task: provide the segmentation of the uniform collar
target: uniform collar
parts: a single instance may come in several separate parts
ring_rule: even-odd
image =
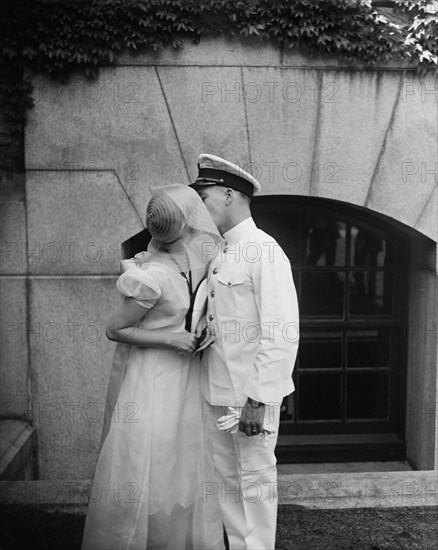
[[[235,226],[223,234],[227,244],[232,244],[237,242],[241,240],[248,235],[257,228],[257,227],[252,217],[251,216],[246,219]]]

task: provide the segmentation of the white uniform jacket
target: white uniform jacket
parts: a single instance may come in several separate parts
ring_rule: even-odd
[[[248,397],[264,403],[281,404],[282,398],[295,390],[291,377],[298,349],[299,323],[298,303],[289,260],[275,239],[256,227],[251,216],[224,234],[225,242],[220,245],[221,249],[210,265],[207,282],[208,294],[207,322],[213,325],[217,335],[214,344],[205,350],[202,359],[201,380],[204,396],[208,402],[218,405],[243,406]]]

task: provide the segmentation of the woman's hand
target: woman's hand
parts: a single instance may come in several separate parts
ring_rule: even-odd
[[[193,333],[189,332],[182,333],[177,333],[172,335],[172,341],[171,346],[180,356],[191,355],[195,350],[197,340],[197,336]]]

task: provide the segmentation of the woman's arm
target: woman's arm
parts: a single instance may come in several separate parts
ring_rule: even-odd
[[[138,322],[145,314],[145,308],[136,303],[135,299],[125,297],[111,315],[107,325],[106,332],[108,339],[141,347],[150,347],[162,349],[170,349],[176,351],[182,355],[193,352],[195,348],[196,336],[190,332],[178,333],[167,332],[160,329],[147,330],[135,326]]]

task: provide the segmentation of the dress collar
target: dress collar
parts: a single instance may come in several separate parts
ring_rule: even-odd
[[[252,217],[251,216],[246,219],[235,226],[223,234],[227,244],[232,244],[237,242],[241,240],[255,230],[257,227]]]

